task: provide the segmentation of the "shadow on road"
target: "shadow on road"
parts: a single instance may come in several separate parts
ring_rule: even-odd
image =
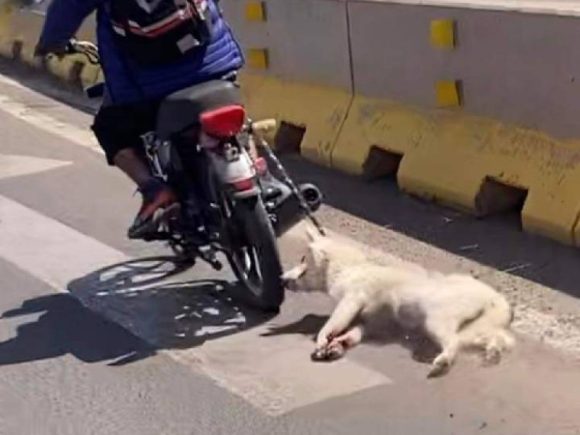
[[[154,350],[144,342],[121,327],[86,308],[74,297],[68,294],[62,293],[43,296],[25,301],[22,306],[4,313],[1,319],[10,319],[39,314],[37,319],[18,326],[16,336],[0,344],[0,366],[42,360],[59,357],[69,354],[84,362],[89,363],[122,359],[137,360],[155,354]]]
[[[6,319],[41,314],[36,320],[17,326],[17,336],[0,344],[0,366],[58,357],[69,354],[87,363],[107,361],[111,365],[123,365],[154,355],[158,349],[182,349],[202,345],[205,341],[237,333],[267,321],[269,317],[249,309],[236,302],[242,293],[235,284],[224,281],[193,281],[182,278],[184,268],[174,263],[172,258],[155,258],[136,260],[107,267],[70,282],[67,293],[43,296],[25,301],[22,306],[4,313],[1,318]]]
[[[400,192],[394,180],[381,180],[370,183],[356,177],[347,176],[330,169],[311,164],[294,156],[283,158],[285,164],[297,181],[306,180],[317,183],[325,195],[325,201],[328,205],[373,223],[478,262],[562,291],[580,298],[580,281],[579,254],[576,248],[567,247],[547,239],[522,232],[519,217],[516,213],[488,218],[483,220],[413,198]]]

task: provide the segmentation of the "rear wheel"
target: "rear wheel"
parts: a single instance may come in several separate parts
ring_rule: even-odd
[[[284,288],[282,282],[282,268],[275,234],[263,203],[260,197],[256,197],[237,201],[233,208],[233,222],[239,227],[235,229],[236,236],[227,257],[235,274],[243,286],[248,290],[254,302],[262,309],[268,311],[277,311],[284,300]]]

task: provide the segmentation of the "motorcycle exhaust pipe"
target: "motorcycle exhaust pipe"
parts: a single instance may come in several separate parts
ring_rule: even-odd
[[[322,193],[318,187],[313,184],[309,183],[305,183],[298,186],[299,190],[309,207],[312,212],[316,212],[320,207],[322,203],[323,197]]]
[[[282,184],[280,187],[282,192],[275,200],[267,202],[267,209],[274,215],[273,223],[274,229],[278,238],[306,217],[306,212],[302,207],[299,199],[287,186]],[[298,189],[301,193],[311,211],[314,212],[318,210],[322,204],[323,196],[318,187],[309,183],[298,185]]]

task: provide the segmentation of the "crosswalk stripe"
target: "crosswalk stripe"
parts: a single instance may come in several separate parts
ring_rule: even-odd
[[[391,383],[390,379],[382,374],[346,359],[328,365],[312,363],[308,357],[313,344],[304,337],[297,335],[262,336],[269,329],[267,324],[252,329],[207,341],[201,346],[178,350],[163,351],[170,357],[209,376],[226,389],[240,396],[259,409],[270,415],[279,415],[300,407],[335,397],[347,395],[369,388]],[[10,199],[0,195],[0,257],[16,266],[59,291],[65,291],[70,283],[112,264],[128,262],[132,259],[123,253],[53,219],[45,216]],[[130,315],[112,319],[142,338],[156,345],[155,339],[147,335],[143,325],[149,320]],[[93,296],[98,298],[93,289],[84,288],[83,292],[93,292]],[[230,321],[237,321],[234,315]],[[140,289],[137,281],[135,289]],[[98,307],[89,307],[99,311]]]
[[[69,165],[73,162],[41,158],[29,156],[12,155],[0,154],[0,179],[3,179],[31,174],[47,171]]]
[[[0,95],[0,111],[26,122],[46,132],[63,138],[76,145],[84,147],[99,154],[104,154],[91,130],[78,127],[71,124],[61,122],[55,118],[40,111],[32,109],[26,105],[15,100],[6,95]]]

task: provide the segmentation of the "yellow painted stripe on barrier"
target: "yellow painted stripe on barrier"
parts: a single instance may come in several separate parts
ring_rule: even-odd
[[[431,44],[434,48],[447,50],[451,50],[455,48],[456,35],[455,34],[455,24],[454,20],[449,19],[431,20],[430,27],[430,40]]]
[[[249,113],[255,118],[273,117],[280,121],[284,121],[297,126],[304,126],[306,129],[301,148],[302,153],[307,159],[329,166],[332,149],[345,118],[352,99],[351,95],[347,92],[328,87],[288,82],[271,77],[243,74],[241,78]]]
[[[248,1],[245,6],[245,17],[247,21],[254,22],[262,22],[266,21],[265,5],[263,1]]]
[[[251,68],[257,70],[264,70],[268,69],[269,63],[268,53],[267,49],[261,49],[254,48],[246,50],[247,65]]]
[[[459,88],[459,84],[457,81],[447,80],[444,80],[436,82],[436,102],[438,107],[443,108],[459,107],[461,104],[461,98]]]

